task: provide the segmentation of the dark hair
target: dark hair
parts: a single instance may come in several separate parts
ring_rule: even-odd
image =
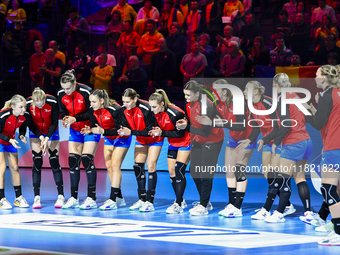
[[[107,44],[105,43],[101,43],[98,45],[106,49],[104,50],[107,50]]]
[[[281,40],[282,38],[285,42],[284,36],[280,35],[277,35],[275,38],[275,42],[280,39]]]
[[[187,82],[184,86],[184,90],[189,90],[194,92],[195,93],[199,92],[201,94],[200,86],[199,83],[193,80],[191,80]]]
[[[78,13],[78,8],[76,7],[70,7],[68,11],[68,14],[73,13]]]
[[[125,89],[125,90],[122,95],[122,97],[128,97],[132,99],[133,99],[137,98],[135,97],[140,98],[139,94],[137,94],[137,93],[134,89],[130,88],[129,88]]]
[[[127,22],[128,23],[133,27],[133,21],[131,20],[126,20],[125,23]]]
[[[114,14],[117,14],[119,18],[118,23],[122,21],[122,16],[120,11],[116,10],[112,12],[111,16],[113,17]]]
[[[85,45],[83,44],[79,44],[77,47],[78,49],[84,53],[85,53]]]
[[[280,16],[285,15],[287,18],[288,16],[288,12],[285,10],[281,10],[279,13],[279,15],[282,15]]]
[[[332,58],[336,60],[338,63],[339,59],[339,55],[338,54],[334,52],[331,52],[327,54],[327,59]]]
[[[152,25],[156,26],[156,22],[152,19],[148,19],[145,21],[145,25],[150,24],[154,24]]]

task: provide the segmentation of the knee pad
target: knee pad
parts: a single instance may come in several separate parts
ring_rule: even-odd
[[[35,173],[40,174],[41,172],[41,170],[43,162],[42,155],[42,151],[38,153],[32,150],[33,158],[33,166],[32,170],[34,174]]]
[[[80,169],[80,162],[81,156],[77,154],[70,153],[69,156],[69,162],[70,172],[73,173],[75,172],[73,171],[79,171]]]
[[[50,165],[53,171],[53,172],[57,172],[61,171],[61,168],[59,162],[59,156],[57,155],[58,151],[56,149],[53,151],[51,151],[50,149],[48,150],[50,155],[49,159]]]
[[[278,191],[282,185],[283,181],[283,178],[278,177],[278,173],[275,171],[271,169],[271,171],[270,169],[267,176],[267,180],[269,185],[268,189],[268,193],[275,194],[277,194]]]
[[[321,189],[322,194],[328,206],[330,206],[340,202],[340,200],[339,196],[337,192],[337,186],[329,184],[322,184]]]
[[[179,162],[176,162],[175,168],[176,180],[184,180],[185,178],[185,170],[187,165],[183,163]]]
[[[236,168],[235,175],[237,182],[243,182],[247,180],[246,175],[246,167],[245,165],[237,164],[236,163]]]
[[[141,180],[145,179],[145,172],[144,167],[145,163],[135,163],[135,165],[133,166],[135,174],[137,180]]]
[[[81,160],[85,169],[87,173],[92,171],[95,170],[94,160],[94,156],[91,154],[84,154],[81,156]]]
[[[286,174],[283,174],[279,173],[277,178],[282,180],[282,183],[279,189],[280,193],[289,193],[287,192],[291,193],[291,176]]]

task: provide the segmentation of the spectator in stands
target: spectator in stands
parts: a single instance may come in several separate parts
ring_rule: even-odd
[[[4,35],[5,29],[5,20],[6,18],[9,1],[10,0],[0,0],[0,36],[2,37],[3,33]]]
[[[28,57],[35,53],[34,45],[34,42],[37,40],[41,41],[42,43],[44,42],[42,34],[38,31],[34,29],[30,29],[27,33],[26,37],[26,41],[25,46],[26,52]]]
[[[288,14],[288,20],[290,23],[294,23],[295,21],[295,17],[297,13],[297,4],[296,0],[290,0],[289,2],[284,4],[283,9],[284,10],[286,10]]]
[[[117,49],[117,43],[120,36],[124,29],[124,26],[120,12],[116,10],[117,11],[114,11],[112,15],[112,19],[108,24],[106,28],[105,33],[108,38],[108,53],[114,55],[117,61],[117,66],[119,66],[120,65],[121,51]]]
[[[122,18],[124,22],[127,21],[132,21],[133,23],[136,21],[137,15],[136,11],[134,9],[131,5],[127,4],[126,0],[118,0],[118,4],[112,9],[111,16],[113,12],[117,10],[120,11]]]
[[[189,13],[190,9],[189,2],[188,0],[181,0],[177,1],[177,2],[174,7],[176,8],[182,13],[183,17],[183,21],[184,21]]]
[[[212,46],[209,45],[210,41],[210,37],[209,34],[205,33],[200,36],[200,42],[199,40],[200,48],[200,52],[204,54],[207,60],[207,66],[204,73],[204,77],[213,77],[213,73],[212,69],[213,65],[213,62],[216,58],[216,53]]]
[[[109,65],[105,64],[107,63],[107,55],[103,53],[101,53],[98,57],[98,64],[100,64],[93,69],[90,69],[91,75],[90,82],[93,87],[94,90],[99,89],[106,90],[109,95],[111,94],[109,86],[111,82],[113,75],[113,68]]]
[[[325,45],[320,47],[318,51],[316,53],[314,57],[314,61],[309,62],[307,65],[324,65],[328,63],[328,61],[327,57],[329,53],[334,52],[339,56],[340,56],[340,48],[336,46],[336,38],[334,34],[330,33],[326,38],[325,41]]]
[[[12,9],[8,10],[6,19],[8,24],[7,25],[7,30],[11,31],[13,33],[19,33],[23,26],[22,27],[21,23],[26,21],[26,13],[24,9],[20,8],[20,4],[18,0],[13,0],[12,5]]]
[[[151,63],[150,72],[149,86],[158,89],[163,89],[168,95],[170,100],[172,100],[172,88],[176,75],[176,63],[175,54],[171,51],[167,49],[166,41],[164,38],[160,38],[158,43],[159,51],[153,54]]]
[[[45,64],[40,66],[39,67],[40,72],[42,72],[43,78],[43,87],[45,92],[56,97],[58,91],[60,87],[60,77],[64,70],[64,66],[61,60],[55,57],[55,53],[53,49],[47,49],[44,54],[45,60]]]
[[[127,88],[132,88],[139,94],[141,98],[145,98],[145,91],[147,84],[147,75],[144,69],[139,67],[139,61],[138,57],[133,55],[134,56],[130,56],[128,61],[130,69],[127,70],[125,74],[120,77],[118,81],[121,85],[120,88],[121,93]]]
[[[292,27],[292,23],[288,22],[288,12],[285,10],[281,10],[279,13],[279,15],[280,23],[275,26],[272,36],[272,40],[274,40],[278,35],[283,36],[285,36],[288,32],[291,27]]]
[[[156,23],[154,20],[150,19],[146,21],[147,30],[148,32],[141,37],[140,43],[138,48],[137,51],[138,56],[142,57],[142,62],[143,62],[142,66],[148,75],[149,75],[152,56],[154,53],[158,51],[158,42],[160,38],[164,38],[162,34],[157,31],[156,27]]]
[[[55,57],[61,59],[65,67],[66,61],[65,54],[62,52],[58,50],[58,45],[57,41],[53,40],[54,41],[49,42],[49,48],[53,49],[55,53]]]
[[[200,49],[199,51],[200,46],[198,42],[194,41],[191,45],[191,53],[185,55],[182,60],[180,68],[180,70],[184,76],[183,83],[184,84],[192,78],[198,77],[199,78],[204,76],[204,73],[207,65],[207,60],[204,54],[200,53]]]
[[[181,72],[180,73],[180,68],[181,62],[187,50],[187,42],[186,37],[181,34],[180,35],[181,27],[178,22],[175,22],[171,25],[170,30],[170,35],[166,39],[167,44],[167,48],[175,54],[176,64],[176,73],[175,82],[174,86],[182,86],[183,80],[183,76]]]
[[[191,0],[190,11],[184,22],[183,27],[187,37],[187,41],[189,48],[191,44],[191,43],[197,40],[201,34],[205,32],[206,30],[206,21],[204,13],[200,10],[198,8],[198,0]]]
[[[156,23],[159,17],[159,12],[157,8],[153,6],[152,5],[152,0],[146,0],[144,3],[144,7],[140,8],[137,15],[137,21],[140,20],[144,20],[144,21],[148,19],[152,19],[156,21]]]
[[[301,60],[300,56],[296,53],[293,53],[293,55],[291,61],[291,67],[300,67],[301,65]]]
[[[318,0],[319,7],[315,8],[312,13],[311,25],[313,25],[318,22],[321,24],[322,22],[322,18],[324,14],[329,14],[332,20],[335,21],[336,21],[335,13],[333,8],[330,6],[326,5],[326,0]]]
[[[251,14],[246,15],[246,25],[243,26],[240,31],[239,35],[241,48],[245,54],[250,52],[253,46],[254,39],[258,36],[262,36],[262,31],[261,27],[257,24],[255,23],[255,19],[254,14],[250,13]]]
[[[242,18],[244,14],[244,8],[242,2],[237,0],[227,0],[225,4],[224,5],[223,12],[223,16],[231,17],[232,13],[235,11],[240,11],[241,13],[241,15],[237,18]]]
[[[293,26],[294,27],[291,27],[286,36],[286,39],[290,45],[292,51],[298,53],[301,58],[302,64],[302,65],[306,65],[306,64],[309,60],[309,47],[311,42],[310,38],[310,34],[311,30],[310,26],[305,23],[304,18],[304,13],[297,13],[295,17],[295,22]]]
[[[248,59],[246,65],[246,77],[248,77],[253,76],[254,70],[256,66],[257,65],[261,65],[268,66],[270,61],[270,50],[265,47],[264,40],[261,36],[259,36],[254,39],[254,42],[253,47],[250,54],[248,55]]]
[[[74,54],[75,48],[80,44],[86,44],[87,41],[89,36],[89,29],[87,21],[82,17],[78,15],[78,9],[75,7],[71,7],[68,12],[70,17],[66,22],[64,29],[64,35],[66,38],[66,52],[65,52],[67,60],[68,61],[73,59],[75,55]]]
[[[309,25],[311,24],[311,18],[310,13],[306,12],[306,7],[304,2],[302,1],[300,2],[298,2],[297,5],[297,13],[304,13],[305,21],[306,24]]]
[[[45,58],[43,50],[43,45],[41,41],[37,40],[34,43],[34,48],[36,53],[34,54],[30,57],[29,72],[31,79],[31,90],[33,91],[35,87],[42,87],[42,79],[43,77],[41,72],[38,67],[44,65],[45,61]]]
[[[175,22],[179,23],[182,27],[183,22],[184,24],[184,19],[183,15],[178,9],[174,8],[174,4],[173,0],[165,0],[164,3],[164,7],[158,20],[158,25],[159,25],[158,29],[160,33],[162,33],[165,38],[169,35],[171,25]]]
[[[225,38],[219,35],[216,36],[216,41],[217,39],[218,43],[216,50],[216,53],[220,60],[220,62],[221,62],[225,55],[228,54],[228,43],[231,41],[236,41],[240,46],[240,40],[238,37],[234,36],[233,35],[233,29],[231,26],[227,25],[226,25],[224,29],[224,34]]]
[[[106,65],[108,65],[112,67],[113,69],[117,66],[115,56],[107,53],[107,45],[104,43],[100,43],[102,44],[99,44],[97,51],[99,55],[96,57],[94,62],[99,65],[99,57],[102,54],[106,54],[107,56],[107,60]]]
[[[75,71],[75,75],[78,82],[83,83],[89,82],[90,77],[87,74],[86,76],[85,68],[86,66],[91,60],[90,56],[86,55],[85,52],[85,46],[83,45],[78,45],[75,50],[75,57],[74,59],[69,61],[68,64],[69,68],[67,69],[74,69]]]
[[[291,59],[293,54],[292,51],[285,46],[285,39],[282,37],[284,36],[277,36],[275,39],[275,44],[276,48],[275,49],[270,51],[270,65],[273,66],[290,66],[291,64]]]
[[[329,52],[331,53],[328,53],[327,57],[328,63],[329,65],[333,65],[334,66],[339,64],[339,56],[338,54],[334,52]]]
[[[228,77],[244,77],[244,75],[246,60],[245,56],[242,54],[238,54],[239,48],[238,42],[232,41],[228,43],[228,48],[229,54],[226,55],[223,59],[221,63],[221,69],[220,71],[223,76]]]
[[[336,38],[338,37],[338,33],[337,29],[334,25],[332,20],[329,14],[324,14],[322,18],[322,25],[316,30],[314,38],[314,43],[315,53],[319,48],[320,46],[324,45],[324,42],[328,34],[330,33],[334,34]]]
[[[206,18],[207,30],[206,32],[208,33],[211,39],[211,46],[216,47],[218,42],[216,41],[216,37],[220,32],[221,31],[223,26],[222,21],[222,15],[223,11],[221,6],[218,0],[207,0],[200,8],[205,15]]]

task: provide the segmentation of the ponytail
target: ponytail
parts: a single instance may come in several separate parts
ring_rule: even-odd
[[[116,101],[110,98],[106,90],[102,89],[104,90],[97,89],[93,91],[92,90],[91,95],[95,96],[101,100],[102,98],[104,101],[104,108],[106,108],[112,105],[115,105],[116,103]]]
[[[11,106],[15,106],[16,104],[24,101],[26,104],[26,99],[22,96],[18,94],[17,94],[13,96],[10,100],[6,101],[3,108],[1,109],[4,110],[10,108]]]
[[[157,104],[161,104],[161,102],[164,102],[164,106],[166,110],[169,106],[173,104],[170,102],[166,93],[163,89],[158,89],[149,97],[149,101],[154,100],[158,101],[157,102]]]

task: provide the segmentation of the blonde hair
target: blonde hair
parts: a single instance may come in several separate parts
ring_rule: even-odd
[[[326,80],[329,86],[336,87],[340,88],[339,79],[338,80],[339,74],[338,69],[335,67],[331,65],[324,65],[320,67],[319,68],[321,72],[321,76],[322,75],[326,77]]]
[[[249,85],[247,84],[252,84],[255,90],[256,88],[262,96],[265,92],[265,87],[263,85],[262,86],[260,82],[256,81],[250,81],[246,84]]]
[[[10,106],[15,106],[16,104],[21,102],[25,102],[26,105],[26,99],[22,96],[18,94],[17,94],[13,96],[10,100],[6,101],[3,108],[2,109],[2,110],[12,107]]]
[[[46,96],[45,92],[38,87],[36,87],[32,93],[32,100],[33,114],[35,114],[35,103],[33,102],[38,101],[44,101],[46,100]]]
[[[115,100],[110,98],[106,90],[102,89],[104,90],[97,89],[93,91],[92,91],[91,95],[94,96],[95,96],[101,100],[102,99],[104,99],[104,108],[106,108],[112,105],[115,105],[116,103],[116,101]]]
[[[287,84],[283,85],[281,81],[281,79],[285,79],[283,78],[289,79],[289,76],[285,73],[279,73],[275,75],[273,79],[274,82],[278,84],[279,87],[291,87],[291,83],[289,81]]]
[[[227,106],[229,106],[232,102],[233,97],[232,92],[228,89],[224,88],[221,90],[227,90],[227,94],[226,96],[227,98],[225,102],[226,102]],[[213,88],[216,84],[230,84],[224,79],[220,79],[216,80],[213,84]]]
[[[164,102],[164,106],[166,110],[169,106],[173,104],[170,102],[166,93],[163,89],[158,89],[149,97],[149,101],[154,100],[158,101],[157,102],[157,104],[161,104],[161,102]]]

